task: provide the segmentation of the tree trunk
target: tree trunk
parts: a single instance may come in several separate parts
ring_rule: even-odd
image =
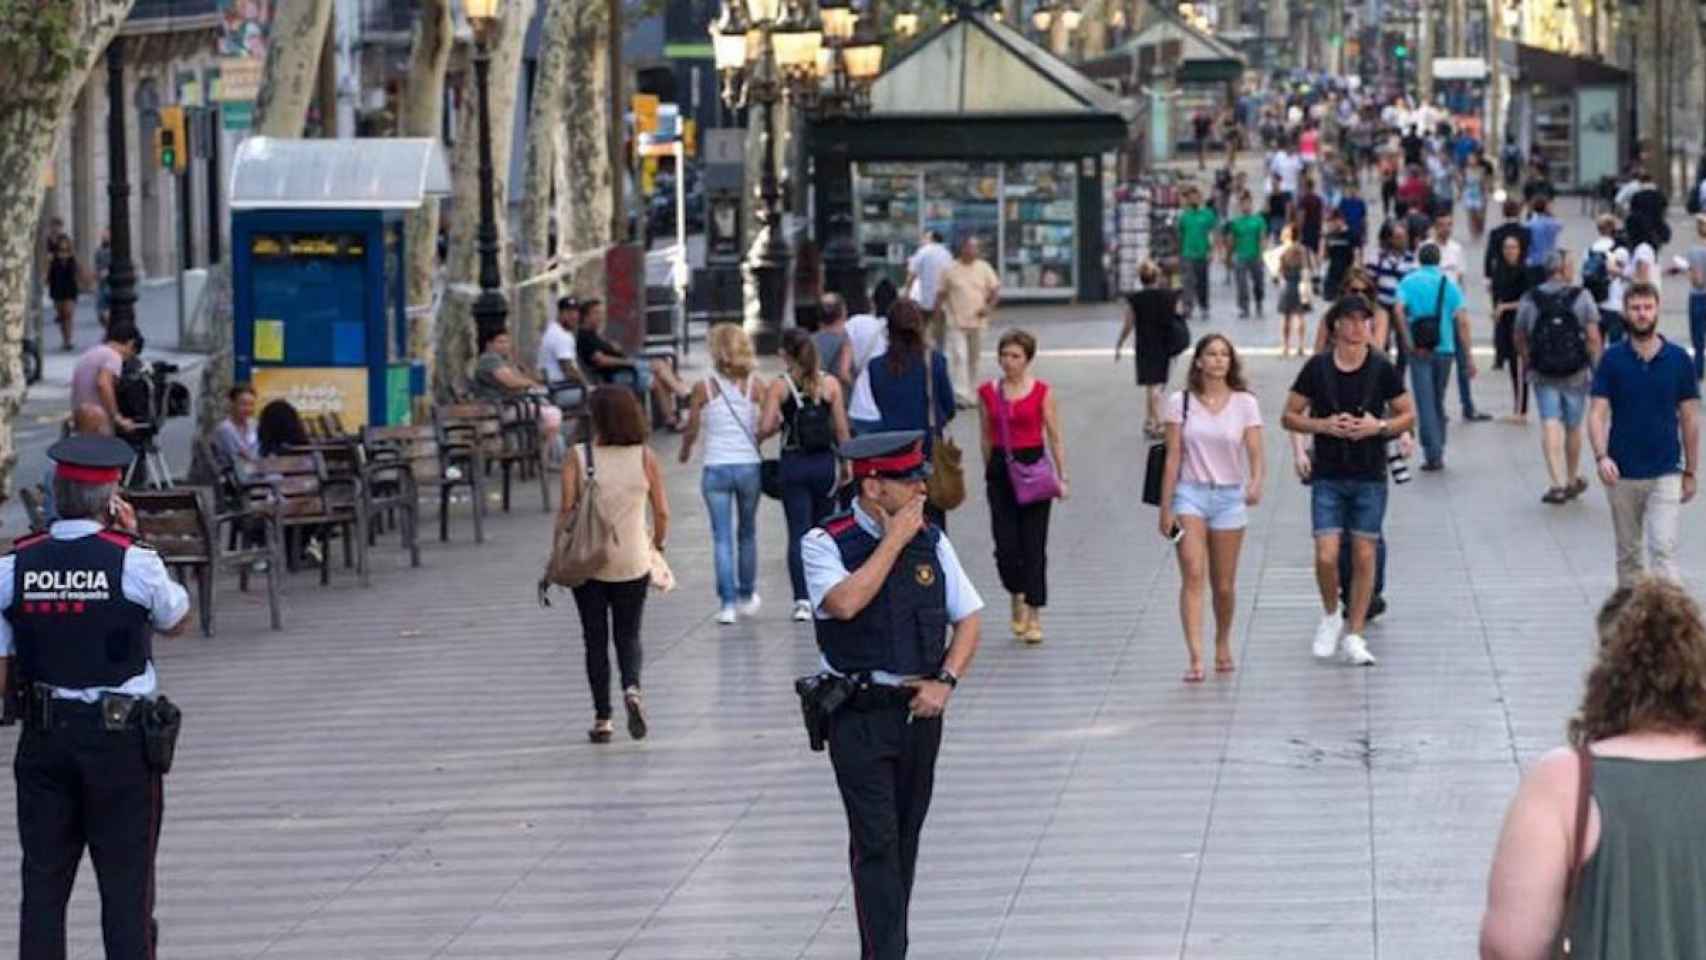
[[[332,9],[332,0],[294,0],[275,6],[264,73],[254,110],[252,134],[267,137],[301,138],[315,90]],[[197,415],[197,435],[209,436],[226,414],[228,392],[234,377],[231,257],[209,272],[203,295],[197,305],[194,329],[206,331],[208,354],[203,367]],[[207,477],[211,464],[192,463],[191,478]]]
[[[478,255],[476,243],[480,217],[479,127],[480,121],[479,100],[474,69],[463,74],[457,140],[452,174],[454,203],[449,231],[448,287],[438,334],[434,393],[446,398],[454,387],[466,382],[475,353],[472,313],[474,293],[458,293],[456,287],[472,288],[478,285]],[[500,284],[507,284],[510,272],[508,249],[508,181],[516,98],[518,94],[524,34],[534,8],[533,0],[507,3],[490,37],[488,84],[493,173],[492,190],[495,203]]]
[[[411,50],[408,78],[401,105],[400,134],[405,137],[422,137],[440,141],[443,124],[445,79],[453,43],[450,0],[423,0]],[[405,216],[406,290],[410,358],[425,365],[427,383],[431,383],[436,353],[436,313],[433,308],[434,282],[437,265],[437,241],[440,218],[440,199],[434,198]],[[423,408],[415,412],[423,418],[427,411]]]
[[[61,129],[72,118],[72,106],[103,51],[129,13],[133,0],[81,0],[56,4],[64,21],[55,24],[28,12],[29,4],[0,7],[0,58],[8,65],[0,80],[0,223],[7,225],[0,233],[0,492],[9,495],[18,454],[13,429],[26,392],[20,349],[26,330],[26,314],[39,295],[29,282],[38,253],[38,226],[45,173],[52,163]]]
[[[575,38],[575,11],[569,2],[550,3],[543,19],[528,123],[522,208],[521,273],[528,276],[542,270],[549,258],[550,234],[554,212],[553,202],[560,189],[556,175],[561,147],[565,89],[570,48]],[[519,312],[512,325],[517,357],[532,357],[539,334],[553,318],[556,283],[539,283],[519,292]],[[561,240],[563,224],[558,223],[558,255],[566,254],[568,245]]]
[[[609,71],[608,48],[609,18],[605,0],[572,0],[574,41],[568,52],[564,104],[568,122],[564,126],[567,180],[564,200],[568,210],[567,226],[560,228],[560,245],[563,250],[589,252],[606,248],[612,241],[614,172],[610,150]],[[578,295],[603,298],[606,290],[602,257],[589,258],[574,270],[573,289]]]

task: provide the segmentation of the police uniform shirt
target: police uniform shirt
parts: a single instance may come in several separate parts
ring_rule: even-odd
[[[188,591],[170,577],[157,552],[143,547],[133,546],[126,549],[123,561],[122,592],[125,598],[149,610],[154,629],[166,630],[176,626],[190,610]],[[105,693],[115,693],[147,698],[155,695],[158,685],[153,663],[149,660],[143,672],[132,677],[120,686],[76,689],[52,688],[56,697],[94,703]],[[58,520],[51,525],[50,534],[55,540],[72,540],[92,535],[103,529],[103,525],[92,519]],[[14,596],[14,555],[0,556],[0,611],[10,606]],[[0,656],[12,657],[16,655],[13,629],[10,621],[0,616]]]
[[[815,618],[832,619],[822,606],[825,596],[851,574],[844,564],[839,550],[830,534],[818,526],[802,536],[800,545],[806,585]],[[949,621],[956,624],[982,609],[983,601],[965,572],[947,536],[943,533],[936,540],[937,560],[944,574],[945,602]],[[855,500],[852,509],[856,521],[867,534],[878,539],[882,536],[881,526]],[[900,685],[904,678],[884,671],[873,671],[873,682],[890,685]],[[836,673],[824,658],[821,665],[827,672]]]

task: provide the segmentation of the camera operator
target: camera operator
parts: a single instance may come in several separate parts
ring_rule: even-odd
[[[136,356],[142,349],[142,339],[134,323],[121,320],[110,324],[103,342],[90,348],[79,357],[72,373],[70,407],[72,411],[85,404],[95,404],[103,409],[117,431],[122,434],[136,430],[137,423],[121,413],[118,396],[119,384],[126,361]]]

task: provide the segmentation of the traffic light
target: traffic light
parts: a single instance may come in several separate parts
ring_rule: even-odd
[[[1409,54],[1408,47],[1401,42],[1394,47],[1393,52],[1394,56],[1400,60],[1406,59]]]
[[[184,108],[175,105],[162,107],[160,113],[160,124],[156,132],[156,150],[159,167],[174,174],[183,172],[187,166],[188,141],[186,135]]]

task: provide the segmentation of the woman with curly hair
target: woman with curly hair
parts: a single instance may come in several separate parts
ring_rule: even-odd
[[[1599,960],[1678,960],[1706,957],[1706,763],[1706,627],[1699,607],[1680,585],[1650,577],[1613,594],[1599,615],[1599,656],[1588,674],[1581,706],[1568,725],[1569,746],[1550,751],[1528,770],[1508,811],[1491,870],[1488,901],[1481,932],[1481,956],[1490,960],[1538,960],[1552,957],[1560,944],[1568,943],[1571,956]]]

